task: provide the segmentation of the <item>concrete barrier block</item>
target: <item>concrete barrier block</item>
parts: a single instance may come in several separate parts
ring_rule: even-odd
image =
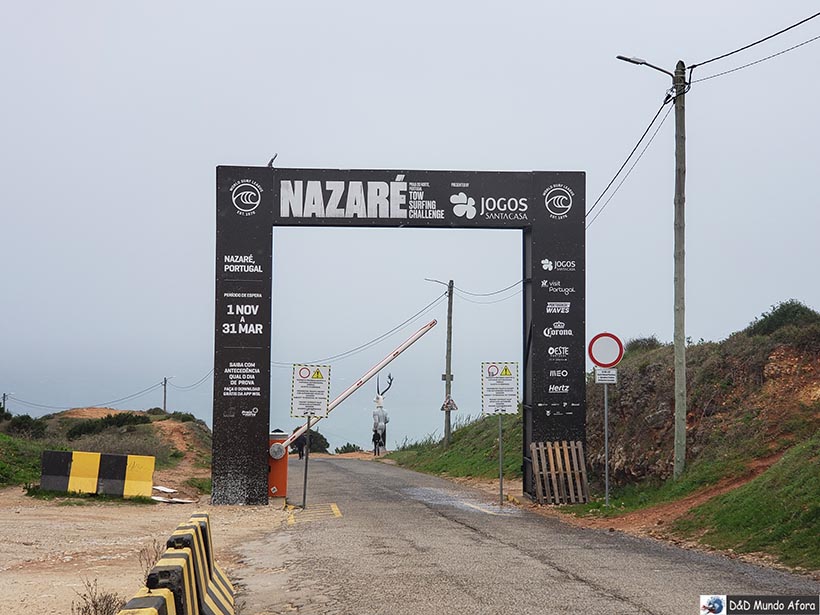
[[[173,594],[170,590],[161,588],[152,590],[147,588],[142,588],[134,597],[130,599],[120,611],[118,611],[118,615],[177,615]]]

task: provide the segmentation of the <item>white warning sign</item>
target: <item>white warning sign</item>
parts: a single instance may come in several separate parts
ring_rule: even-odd
[[[518,362],[482,362],[482,414],[515,414],[518,410]]]
[[[330,386],[330,365],[315,365],[293,364],[291,417],[326,417],[328,413]]]

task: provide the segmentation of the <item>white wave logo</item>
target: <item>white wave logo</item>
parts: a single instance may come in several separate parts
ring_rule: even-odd
[[[574,192],[569,187],[562,184],[556,184],[551,186],[544,191],[544,200],[546,208],[553,219],[562,219],[566,218],[573,205]]]
[[[240,180],[231,187],[231,195],[232,203],[241,214],[248,215],[256,209],[261,202],[261,187],[255,182],[251,180]]]
[[[477,211],[475,205],[475,201],[472,197],[468,197],[465,192],[459,192],[459,193],[451,196],[450,201],[454,206],[453,211],[456,216],[461,217],[465,216],[469,219],[473,219],[476,215]]]

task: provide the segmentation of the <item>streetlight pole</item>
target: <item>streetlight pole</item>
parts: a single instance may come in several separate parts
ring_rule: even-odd
[[[685,324],[685,182],[686,172],[685,139],[685,93],[687,88],[684,62],[679,60],[673,73],[651,64],[640,58],[620,56],[616,58],[637,65],[644,65],[670,76],[673,82],[675,111],[675,183],[674,206],[674,330],[673,334],[674,350],[675,398],[674,423],[674,457],[673,476],[678,479],[685,468],[686,444],[686,422],[687,408],[686,391]]]
[[[444,444],[446,450],[451,442],[451,412],[450,407],[452,375],[451,370],[452,346],[452,320],[453,292],[454,284],[453,280],[449,280],[448,287],[448,308],[447,323],[446,346],[445,375],[445,402],[447,405],[445,409]]]

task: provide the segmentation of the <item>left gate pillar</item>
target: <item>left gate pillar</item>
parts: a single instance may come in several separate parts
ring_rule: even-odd
[[[216,213],[216,272],[213,416],[212,485],[212,504],[264,505],[268,503],[268,441],[270,394],[273,190],[274,170],[269,168],[233,167],[221,166],[217,168]]]

